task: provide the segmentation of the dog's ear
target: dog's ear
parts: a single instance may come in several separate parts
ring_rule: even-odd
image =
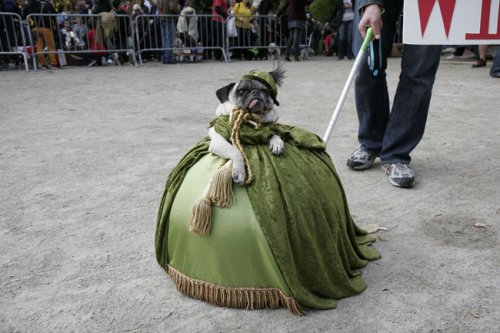
[[[275,82],[277,86],[281,86],[285,77],[285,71],[282,67],[278,67],[278,68],[271,72],[268,73],[271,75]]]
[[[236,83],[230,83],[230,84],[221,88],[220,88],[216,91],[216,95],[220,102],[223,103],[228,100],[229,95],[231,91]]]

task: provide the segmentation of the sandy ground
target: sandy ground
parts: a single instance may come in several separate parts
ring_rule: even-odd
[[[154,236],[156,216],[166,177],[187,149],[205,135],[217,103],[214,91],[252,68],[272,69],[272,61],[186,64],[169,66],[152,63],[142,67],[69,68],[59,71],[12,71],[0,73],[0,332],[439,332],[498,332],[500,325],[500,176],[500,80],[490,79],[487,69],[471,69],[469,63],[442,63],[437,78],[425,137],[412,155],[418,182],[411,191],[391,187],[379,166],[363,172],[352,172],[345,167],[346,156],[356,147],[357,120],[351,92],[328,147],[346,191],[357,224],[377,223],[388,230],[378,232],[376,246],[384,257],[362,270],[369,287],[361,295],[341,300],[336,310],[308,312],[307,317],[296,317],[284,309],[247,311],[221,308],[180,295],[154,258]],[[287,78],[279,93],[281,122],[303,127],[323,135],[352,63],[314,56],[310,61],[286,64]],[[392,96],[398,77],[399,59],[390,59],[388,80]],[[476,223],[487,224],[487,228],[474,227]]]

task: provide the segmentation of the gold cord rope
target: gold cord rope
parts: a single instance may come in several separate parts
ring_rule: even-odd
[[[245,112],[242,108],[235,107],[231,116],[230,123],[233,125],[230,139],[232,144],[239,150],[243,157],[245,165],[247,172],[247,177],[245,180],[245,185],[248,185],[253,182],[254,176],[250,166],[248,158],[246,154],[240,141],[240,131],[241,125],[245,122],[252,123],[257,129],[261,127],[261,120],[258,116],[251,113]]]

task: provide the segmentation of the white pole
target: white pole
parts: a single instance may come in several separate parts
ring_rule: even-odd
[[[344,103],[353,80],[355,76],[362,61],[364,61],[365,56],[365,52],[368,47],[368,45],[373,36],[373,32],[371,28],[369,28],[362,46],[359,51],[346,83],[341,94],[341,95],[331,119],[326,132],[322,140],[327,144],[330,138],[331,134],[339,116],[342,107]]]

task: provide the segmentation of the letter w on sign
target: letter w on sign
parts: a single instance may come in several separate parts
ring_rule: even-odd
[[[405,0],[404,4],[403,37],[403,42],[409,44],[425,44],[458,45],[462,44],[466,45],[475,44],[500,44],[500,0]]]

